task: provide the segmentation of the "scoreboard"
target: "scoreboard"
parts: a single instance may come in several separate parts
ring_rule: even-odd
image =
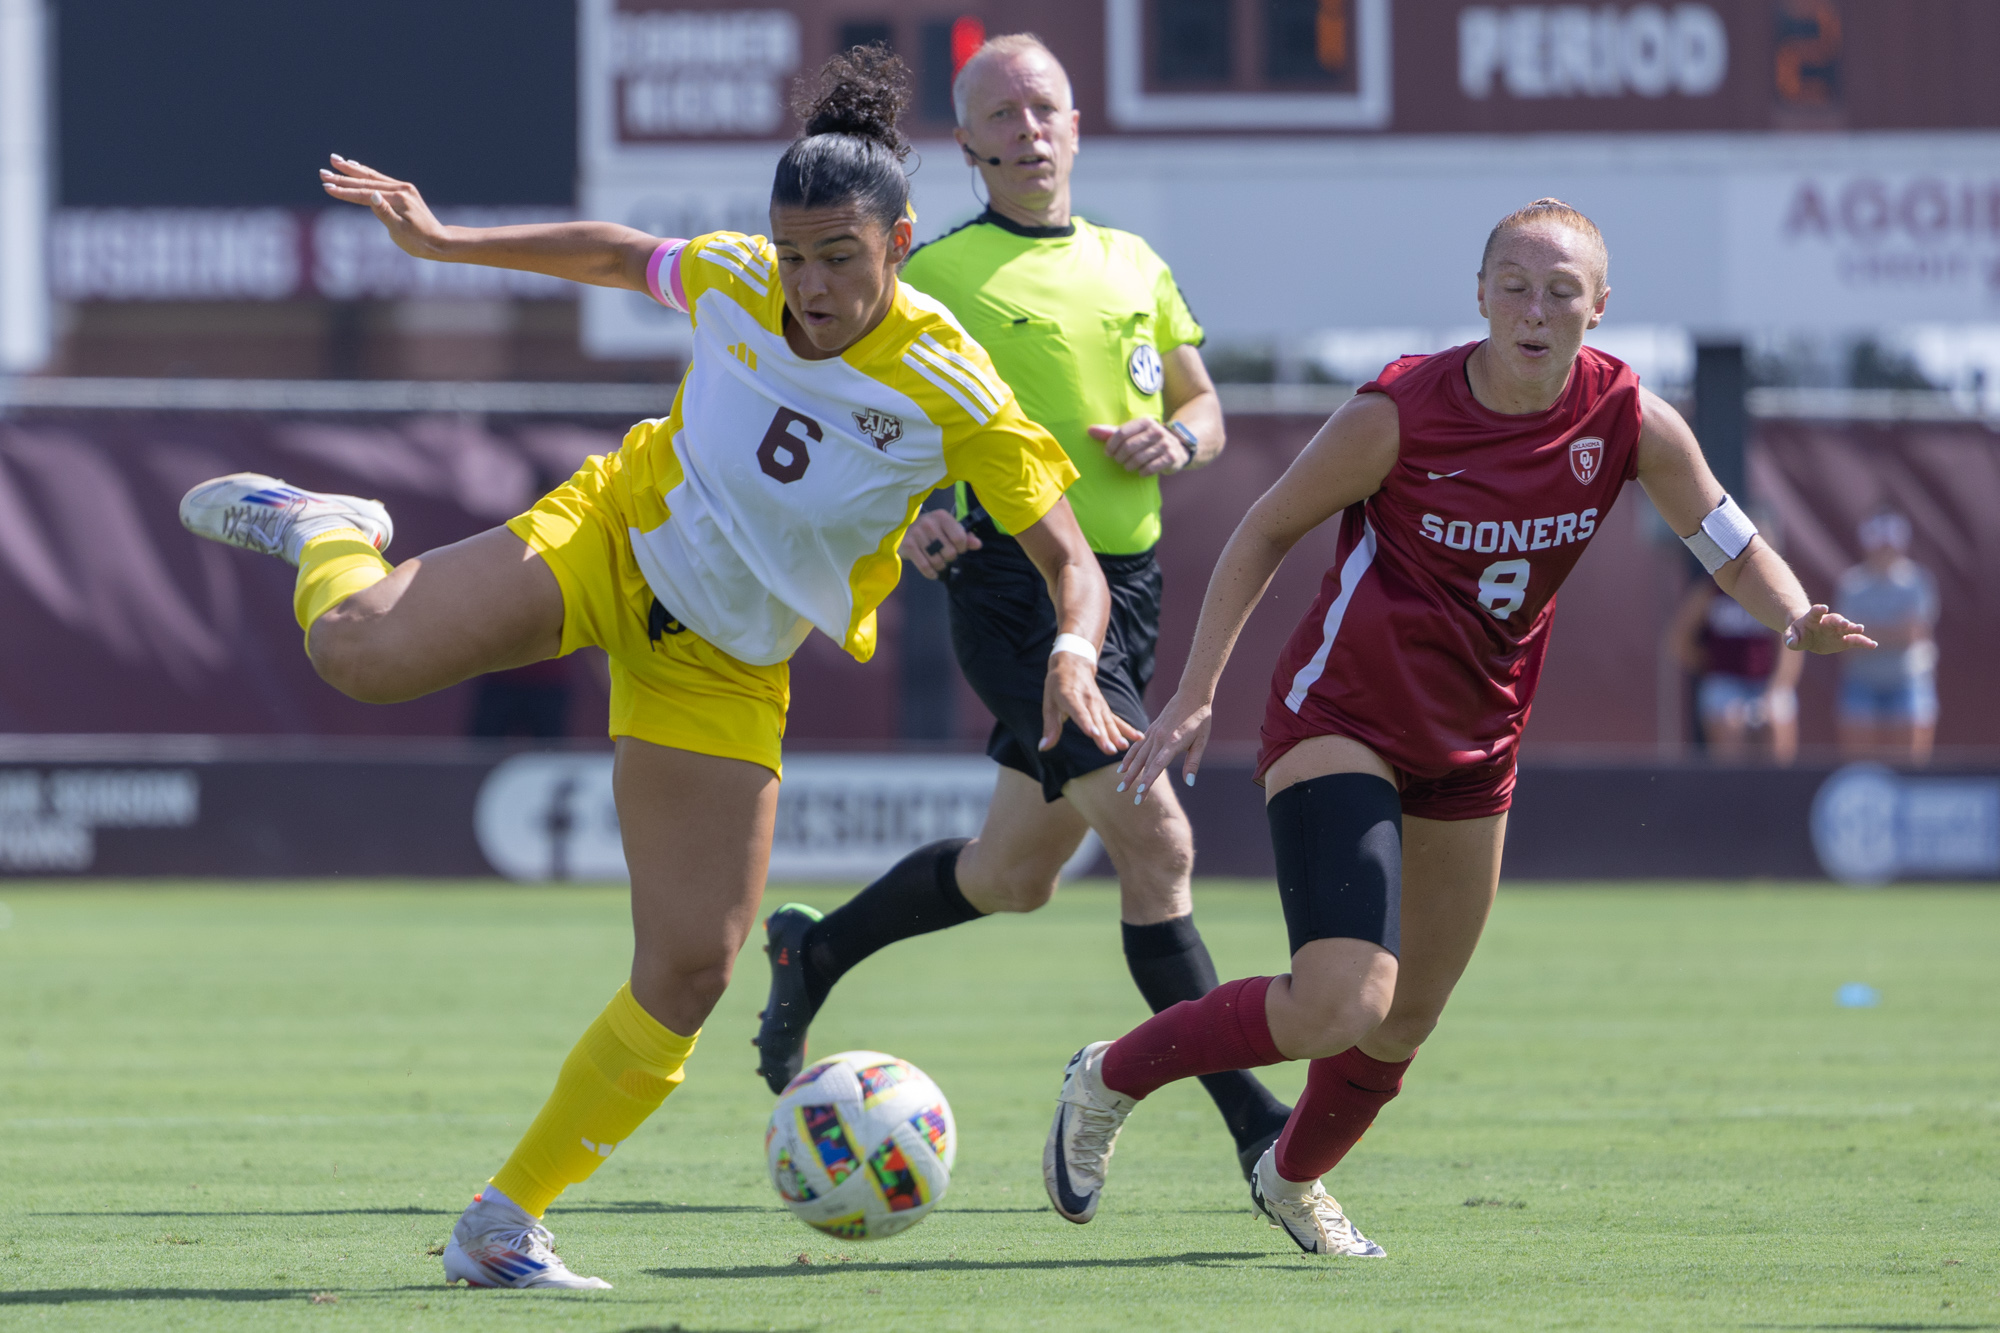
[[[567,298],[561,290],[435,278],[384,249],[359,213],[327,213],[309,167],[336,149],[421,182],[435,204],[494,218],[593,214],[676,235],[722,227],[763,231],[772,160],[792,132],[789,85],[838,48],[882,40],[913,68],[919,234],[934,236],[978,212],[976,182],[951,144],[953,71],[988,33],[1036,31],[1066,63],[1083,121],[1077,205],[1094,220],[1140,232],[1170,261],[1202,321],[1220,338],[1269,342],[1343,328],[1449,330],[1471,322],[1470,259],[1491,220],[1535,196],[1564,196],[1605,225],[1614,255],[1612,320],[1727,335],[1762,328],[1844,329],[1908,323],[2000,324],[2000,24],[1994,0],[1598,0],[1592,3],[1508,3],[1497,0],[859,0],[301,0],[210,0],[191,9],[136,0],[63,0],[51,37],[54,226],[39,240],[26,81],[0,73],[0,308],[33,316],[44,252],[58,301]],[[633,296],[596,289],[583,295],[586,349],[608,357],[668,355],[685,346],[685,323]],[[0,60],[41,45],[18,34],[46,0],[0,0]],[[323,58],[332,45],[378,51],[372,86]],[[0,320],[0,363],[17,328],[49,325],[44,301],[35,319]]]
[[[583,0],[585,98],[612,98],[611,143],[766,137],[780,132],[785,77],[850,44],[883,40],[914,66],[922,86],[920,118],[948,131],[955,32],[1035,31],[1066,61],[1090,132],[1117,136],[1256,132],[1349,135],[1854,130],[2000,128],[2000,82],[1988,77],[2000,49],[2000,7],[1982,0],[1680,0],[1674,3],[1521,4],[1372,0],[1016,0],[1006,3],[857,0]]]
[[[588,210],[677,235],[718,227],[762,231],[771,160],[794,127],[784,105],[790,80],[847,44],[883,40],[909,60],[917,79],[919,235],[938,235],[978,211],[971,175],[948,142],[955,63],[988,32],[1034,30],[1065,61],[1082,115],[1084,151],[1074,184],[1080,212],[1145,235],[1173,266],[1203,323],[1223,338],[1280,339],[1340,328],[1451,329],[1475,322],[1470,273],[1491,220],[1536,196],[1560,195],[1604,225],[1613,250],[1613,320],[1731,335],[1758,328],[1857,329],[1891,323],[2000,323],[2000,79],[2000,5],[1971,0],[1683,0],[1677,3],[1515,4],[1370,0],[1020,0],[1007,4],[864,0],[583,0],[579,38],[580,164]],[[586,294],[586,342],[606,356],[672,350],[685,325],[618,292]]]

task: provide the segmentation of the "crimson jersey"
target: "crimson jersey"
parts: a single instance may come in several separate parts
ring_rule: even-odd
[[[1259,775],[1291,746],[1312,735],[1341,734],[1368,745],[1410,781],[1438,780],[1470,768],[1493,770],[1510,791],[1515,746],[1528,716],[1549,640],[1556,592],[1636,468],[1641,416],[1638,376],[1621,362],[1585,346],[1559,400],[1546,411],[1524,415],[1494,413],[1475,400],[1465,370],[1476,343],[1392,363],[1361,391],[1389,395],[1399,410],[1400,456],[1377,492],[1343,512],[1335,563],[1279,659],[1263,726]]]

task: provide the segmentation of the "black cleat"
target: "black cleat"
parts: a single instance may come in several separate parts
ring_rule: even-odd
[[[1247,1182],[1252,1185],[1254,1194],[1255,1176],[1258,1163],[1265,1152],[1273,1147],[1283,1131],[1288,1120],[1290,1108],[1288,1106],[1286,1117],[1280,1119],[1265,1133],[1240,1145],[1237,1151],[1240,1167]]]
[[[767,952],[771,968],[771,984],[756,1044],[759,1050],[759,1072],[773,1093],[779,1095],[803,1068],[807,1033],[818,1006],[810,998],[804,974],[803,941],[810,928],[822,918],[821,912],[803,904],[787,903],[766,918]]]

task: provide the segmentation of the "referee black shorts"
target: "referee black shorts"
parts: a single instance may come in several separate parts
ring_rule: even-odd
[[[983,527],[981,549],[963,554],[946,569],[954,650],[967,681],[997,720],[986,749],[992,759],[1041,783],[1046,801],[1055,802],[1071,779],[1117,762],[1122,754],[1106,754],[1072,722],[1066,722],[1057,744],[1047,751],[1037,750],[1042,733],[1042,705],[1048,658],[1058,629],[1055,610],[1042,576],[1013,538]],[[1115,715],[1143,731],[1151,721],[1142,700],[1154,668],[1163,580],[1153,551],[1132,555],[1098,555],[1111,595],[1111,617],[1097,665],[1097,685]]]

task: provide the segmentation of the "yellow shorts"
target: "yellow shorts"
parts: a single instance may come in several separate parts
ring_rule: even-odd
[[[595,644],[609,654],[611,681],[609,732],[675,748],[758,763],[781,775],[781,748],[789,699],[788,663],[760,666],[740,661],[687,630],[650,637],[649,620],[655,597],[633,558],[629,529],[652,529],[668,514],[656,489],[639,492],[626,472],[623,453],[590,457],[571,479],[506,525],[546,562],[560,583],[565,605],[562,653]]]

